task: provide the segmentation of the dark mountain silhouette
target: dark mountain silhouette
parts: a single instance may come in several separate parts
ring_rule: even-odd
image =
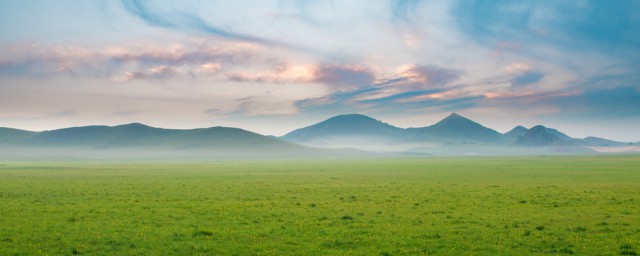
[[[337,116],[313,125],[293,131],[281,137],[288,141],[316,146],[329,146],[358,147],[364,145],[388,146],[408,143],[413,144],[425,142],[434,143],[469,143],[498,144],[506,141],[504,135],[457,114],[454,113],[434,125],[426,127],[402,129],[382,122],[367,116],[354,114]]]
[[[168,137],[185,131],[187,130],[172,130],[156,128],[137,123],[115,126],[95,126],[75,127],[41,132],[29,138],[23,140],[22,144],[40,146],[86,147],[97,148],[137,146],[155,146],[171,142]]]
[[[551,128],[545,127],[547,133],[548,133],[552,134],[556,136],[562,140],[567,141],[571,141],[575,140],[571,137],[555,129]]]
[[[21,141],[22,145],[69,147],[110,148],[143,147],[169,148],[174,149],[203,147],[208,148],[235,148],[239,147],[258,148],[266,148],[271,147],[282,148],[303,149],[304,147],[237,128],[220,127],[204,128],[187,130],[167,129],[156,128],[137,123],[116,126],[96,126],[76,127],[42,132]]]
[[[612,147],[628,146],[630,144],[596,137],[587,137],[583,139],[579,139],[573,138],[555,129],[542,126],[537,127],[537,129],[543,129],[545,134],[553,135],[562,141],[551,145],[560,145],[560,144],[576,146],[589,146]],[[522,146],[522,143],[532,146],[536,144],[541,144],[538,146],[547,146],[544,142],[544,138],[551,139],[540,131],[536,131],[539,141],[535,143],[535,139],[529,136],[522,139],[517,144]],[[520,137],[525,135],[530,129],[520,126],[518,126],[504,134],[509,138],[515,142],[517,142]]]
[[[454,155],[458,154],[540,154],[558,152],[589,152],[592,147],[620,147],[638,144],[620,142],[593,137],[575,139],[555,129],[539,125],[528,129],[519,125],[504,135],[460,115],[454,113],[433,125],[419,128],[399,128],[364,115],[354,114],[336,116],[310,126],[295,130],[281,137],[265,136],[237,128],[217,127],[183,130],[157,128],[138,123],[113,126],[94,126],[76,127],[40,132],[34,132],[0,127],[0,158],[11,159],[12,157],[46,155],[51,156],[88,156],[99,155],[156,157],[161,156],[173,157],[177,155],[205,157],[214,156],[278,156],[285,157],[308,156],[337,156],[341,155],[362,156],[371,154],[360,150],[373,151],[384,154],[416,156],[434,154]]]
[[[616,141],[590,136],[580,140],[579,141],[591,146],[612,147],[626,146],[630,146],[634,143],[627,143]]]
[[[517,138],[525,134],[528,130],[528,129],[522,126],[517,126],[515,127],[506,133],[504,135],[508,138],[513,141],[517,140]]]
[[[439,153],[454,154],[458,152],[466,154],[477,154],[489,152],[494,154],[518,152],[518,154],[527,154],[527,149],[514,149],[514,147],[535,148],[554,147],[553,152],[557,152],[559,147],[568,148],[567,151],[577,152],[580,147],[585,148],[584,153],[589,151],[586,147],[598,145],[620,146],[624,143],[595,138],[575,139],[555,129],[542,126],[538,126],[528,129],[519,125],[503,135],[495,131],[456,113],[453,113],[434,125],[418,128],[399,128],[382,122],[367,116],[354,114],[336,116],[316,124],[290,132],[281,138],[288,141],[316,147],[348,147],[376,151],[400,151],[416,153]],[[533,153],[545,152],[537,150]]]
[[[362,146],[366,145],[379,146],[400,141],[402,137],[404,129],[393,126],[367,116],[358,114],[349,114],[336,116],[316,124],[295,130],[281,137],[284,140],[307,145],[333,147],[337,147]]]
[[[527,131],[531,130],[521,126],[517,126],[508,132],[504,134],[510,141],[514,142],[521,136],[525,135]],[[555,129],[547,127],[542,126],[542,128],[538,127],[538,129],[544,129],[546,133],[551,134],[559,138],[560,140],[568,142],[576,142],[577,140]]]
[[[137,123],[116,126],[94,126],[76,127],[40,132],[30,132],[4,128],[0,130],[0,148],[17,152],[21,150],[30,154],[37,152],[48,155],[88,155],[87,151],[97,154],[114,155],[118,157],[131,153],[149,156],[167,155],[198,156],[280,156],[284,157],[293,156],[298,156],[363,155],[363,151],[347,150],[340,151],[312,148],[284,141],[277,138],[266,136],[236,128],[218,127],[184,130],[156,128]]]
[[[547,128],[543,126],[539,125],[533,127],[527,131],[524,135],[518,137],[515,144],[523,146],[533,147],[556,146],[569,146],[570,142],[559,137],[556,130]]]
[[[0,127],[0,143],[10,143],[22,140],[23,139],[30,137],[36,134],[35,132],[28,131],[10,128],[6,128]]]
[[[454,113],[453,113],[434,125],[421,128],[408,128],[406,134],[414,140],[432,141],[436,141],[448,143],[469,143],[473,144],[477,143],[488,144],[497,144],[504,143],[506,140],[505,136],[492,129],[483,126],[469,119]]]

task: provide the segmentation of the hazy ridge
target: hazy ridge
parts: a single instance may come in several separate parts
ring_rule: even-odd
[[[350,156],[378,156],[477,155],[513,155],[571,153],[596,153],[594,149],[603,148],[607,151],[620,151],[607,148],[618,148],[633,152],[638,144],[621,142],[594,137],[588,137],[583,139],[573,138],[555,129],[538,125],[529,129],[522,126],[518,126],[503,134],[456,113],[452,114],[433,125],[415,128],[400,128],[364,115],[357,114],[339,115],[309,126],[295,130],[281,137],[266,136],[238,128],[216,127],[181,130],[157,128],[138,123],[113,126],[95,126],[73,127],[48,131],[34,132],[8,128],[0,128],[0,157],[7,159],[51,157],[106,158],[174,158],[249,157],[327,157]]]
[[[630,146],[635,144],[615,141],[594,137],[588,137],[583,139],[573,138],[555,129],[538,125],[529,129],[522,126],[517,126],[503,134],[456,113],[452,114],[433,125],[414,128],[400,128],[363,115],[345,115],[337,116],[316,124],[295,130],[281,137],[285,140],[305,145],[319,147],[351,147],[377,151],[398,152],[396,151],[442,155],[462,155],[466,154],[493,155],[564,153],[583,153],[596,152],[590,147],[615,147]]]

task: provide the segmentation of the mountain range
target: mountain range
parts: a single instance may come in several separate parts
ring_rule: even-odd
[[[154,128],[140,123],[111,126],[94,126],[74,127],[48,131],[36,132],[0,127],[0,158],[9,159],[17,158],[60,157],[70,156],[90,158],[123,158],[191,157],[200,158],[223,157],[296,157],[336,156],[414,155],[511,154],[590,153],[601,147],[612,147],[637,149],[638,144],[619,142],[595,137],[573,138],[555,129],[539,125],[528,129],[522,126],[518,126],[503,134],[455,113],[432,125],[415,128],[400,128],[364,115],[357,114],[339,115],[309,126],[295,130],[281,137],[265,136],[238,128],[216,127],[185,130]]]
[[[433,125],[415,128],[399,128],[366,116],[354,114],[336,116],[316,124],[295,130],[281,137],[284,140],[307,146],[320,147],[350,147],[376,151],[404,151],[432,153],[441,152],[443,148],[450,149],[458,149],[462,151],[475,151],[479,153],[484,149],[490,149],[493,153],[497,149],[506,153],[510,151],[535,152],[541,152],[538,148],[546,148],[551,151],[576,152],[589,152],[593,146],[617,147],[626,146],[630,144],[594,137],[589,137],[582,139],[573,138],[555,129],[539,125],[528,129],[522,126],[517,126],[508,132],[503,134],[480,124],[456,113],[455,112]]]
[[[168,129],[157,128],[138,123],[132,123],[118,126],[94,126],[76,127],[40,132],[33,132],[7,128],[0,128],[0,159],[25,158],[65,158],[69,156],[80,158],[162,158],[166,157],[171,158],[252,157],[302,157],[356,155],[360,155],[363,151],[353,150],[333,150],[309,147],[288,142],[274,137],[262,135],[237,128],[221,127],[216,127],[186,130]]]

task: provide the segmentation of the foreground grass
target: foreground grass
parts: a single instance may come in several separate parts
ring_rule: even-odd
[[[270,161],[162,163],[0,163],[0,255],[157,255],[284,255],[511,255],[534,254],[629,255],[640,254],[640,156],[599,156],[591,157],[460,158],[314,161]]]

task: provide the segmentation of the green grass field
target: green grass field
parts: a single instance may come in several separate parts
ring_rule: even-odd
[[[549,254],[604,255],[635,255],[640,253],[640,156],[548,157],[383,159],[370,160],[275,160],[253,161],[120,163],[70,162],[0,162],[0,255],[361,255],[545,255]]]

